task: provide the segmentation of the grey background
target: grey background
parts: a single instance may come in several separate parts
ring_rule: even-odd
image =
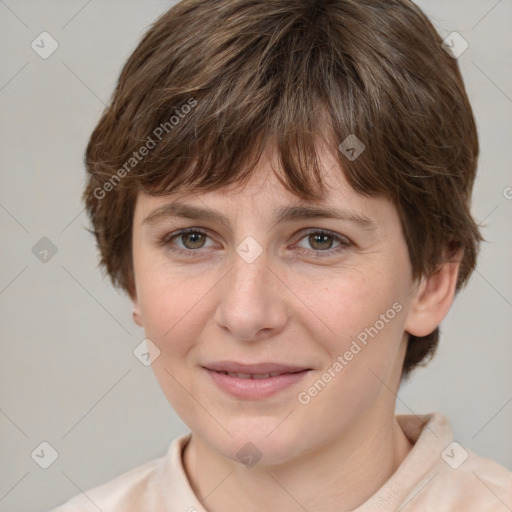
[[[120,69],[150,23],[174,2],[161,1],[40,1],[0,0],[0,65],[1,151],[0,223],[2,228],[0,282],[1,331],[0,386],[0,511],[46,511],[81,491],[106,481],[165,452],[171,440],[187,430],[160,392],[150,368],[144,367],[132,354],[145,335],[132,321],[130,301],[115,291],[99,272],[93,238],[86,230],[87,220],[80,201],[84,175],[82,160],[87,139],[112,91]],[[399,392],[396,412],[419,414],[438,411],[448,415],[459,443],[512,469],[512,270],[512,198],[511,150],[512,132],[511,38],[512,0],[419,1],[443,37],[456,30],[469,42],[469,49],[458,59],[477,120],[482,150],[472,212],[484,226],[483,233],[488,242],[483,245],[478,267],[468,287],[460,294],[442,328],[442,342],[436,358],[427,368],[419,370]],[[30,454],[45,440],[57,450],[59,457],[47,470],[38,467]],[[59,48],[45,61],[31,47],[31,42],[44,30],[58,41]],[[42,237],[50,238],[58,252],[44,264],[31,251]]]

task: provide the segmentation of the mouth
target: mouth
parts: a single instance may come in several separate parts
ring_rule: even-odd
[[[263,373],[259,374],[255,373],[238,373],[232,372],[220,371],[216,373],[218,373],[230,376],[231,377],[235,377],[243,379],[265,379],[278,376],[287,373],[299,373],[297,372],[285,372],[279,373],[281,372]]]
[[[304,378],[311,368],[274,363],[245,364],[228,361],[221,361],[202,366],[221,391],[240,399],[260,399],[269,397],[294,385]]]

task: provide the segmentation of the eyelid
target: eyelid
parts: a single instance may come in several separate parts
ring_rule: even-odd
[[[158,240],[160,245],[167,246],[170,244],[173,239],[189,233],[196,233],[201,234],[211,239],[213,238],[211,235],[210,231],[204,228],[192,227],[187,228],[183,228],[166,234]],[[189,252],[197,252],[201,249],[192,250],[194,249],[184,249],[178,248],[178,250]]]
[[[308,252],[314,254],[314,257],[326,257],[339,254],[354,244],[352,242],[348,237],[323,228],[306,228],[299,231],[300,237],[294,245],[298,243],[311,234],[320,234],[325,235],[331,238],[340,244],[337,247],[325,250],[306,249],[299,247],[299,250]]]
[[[297,233],[301,235],[301,239],[307,235],[314,234],[322,234],[327,235],[339,241],[346,241],[347,243],[351,243],[348,237],[324,228],[303,228]]]

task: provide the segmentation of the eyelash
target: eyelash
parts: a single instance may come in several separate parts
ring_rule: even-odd
[[[320,250],[299,248],[300,250],[309,252],[312,251],[315,256],[319,258],[330,256],[341,253],[348,248],[352,244],[347,238],[333,233],[329,231],[317,228],[312,228],[305,233],[298,241],[299,242],[308,236],[314,234],[324,235],[329,237],[340,244],[336,249]],[[209,237],[208,233],[201,229],[197,228],[187,228],[165,235],[159,240],[159,245],[162,246],[176,254],[181,256],[192,257],[194,252],[198,252],[203,248],[193,249],[181,249],[172,246],[172,240],[180,236],[191,233],[203,235]]]

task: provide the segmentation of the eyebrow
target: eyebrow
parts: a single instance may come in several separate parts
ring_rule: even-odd
[[[279,208],[275,211],[273,219],[274,225],[282,222],[322,218],[330,218],[352,222],[367,230],[375,230],[378,224],[373,220],[361,214],[349,210],[331,207],[307,206],[289,206]],[[225,215],[217,211],[207,208],[184,204],[184,203],[175,202],[165,204],[152,211],[142,222],[142,224],[153,225],[173,217],[184,218],[195,220],[210,221],[216,221],[230,228],[229,221]]]

